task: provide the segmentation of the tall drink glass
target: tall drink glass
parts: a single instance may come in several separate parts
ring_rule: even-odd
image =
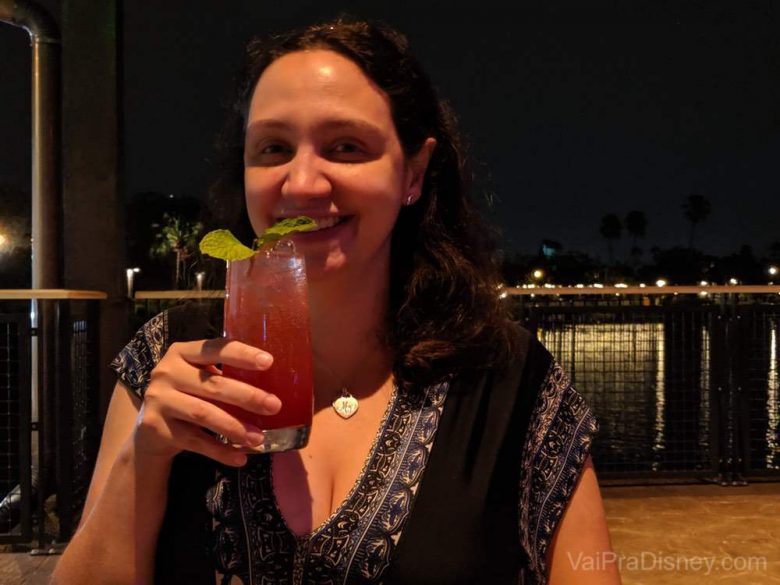
[[[259,415],[228,404],[224,407],[238,418],[261,429],[264,436],[263,443],[250,448],[242,446],[243,451],[258,453],[277,452],[300,448],[307,444],[313,415],[313,381],[307,286],[304,257],[296,253],[293,243],[288,240],[283,240],[269,251],[262,251],[247,259],[228,262],[224,311],[224,336],[262,349],[272,354],[275,361],[267,371],[246,370],[224,365],[223,374],[277,395],[282,403],[281,411],[274,415]]]

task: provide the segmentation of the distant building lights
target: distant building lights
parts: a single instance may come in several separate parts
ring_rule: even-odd
[[[730,278],[728,282],[729,282],[730,285],[737,285],[739,281],[735,278]]]
[[[769,275],[773,276],[777,275],[780,270],[779,270],[777,266],[770,266],[768,269],[768,271]]]
[[[655,284],[656,284],[657,287],[663,287],[667,285],[668,283],[669,282],[665,279],[661,278],[662,279],[658,279]]]
[[[623,283],[618,283],[614,285],[616,286],[614,287],[619,288],[627,288],[628,286],[627,284]]]
[[[595,288],[603,288],[603,284],[599,283],[594,283],[593,286]]]
[[[584,284],[577,284],[576,283],[575,288],[580,288],[578,289],[584,288]]]
[[[708,281],[702,280],[701,282],[700,280],[700,285],[703,286],[709,286],[709,285]]]
[[[542,279],[544,276],[544,271],[540,269],[535,269],[532,274],[533,278],[537,280]]]
[[[645,288],[646,286],[646,284],[644,283],[640,283],[639,286],[641,288]]]

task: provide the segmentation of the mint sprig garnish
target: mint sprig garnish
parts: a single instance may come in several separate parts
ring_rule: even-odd
[[[241,243],[229,230],[223,229],[215,230],[208,233],[203,237],[199,245],[200,251],[204,254],[227,261],[235,261],[248,258],[268,245],[273,243],[290,234],[301,231],[308,231],[317,228],[316,220],[305,216],[282,219],[266,229],[254,242],[254,249],[248,247]]]
[[[255,254],[255,251],[241,243],[229,230],[220,229],[209,232],[205,235],[199,244],[199,248],[202,253],[213,257],[228,261],[234,261],[248,258]]]
[[[296,216],[298,217],[286,218],[277,222],[272,226],[264,230],[262,234],[255,240],[255,245],[256,249],[260,249],[264,246],[277,241],[282,238],[292,233],[316,229],[317,225],[316,221],[309,217],[305,216]]]

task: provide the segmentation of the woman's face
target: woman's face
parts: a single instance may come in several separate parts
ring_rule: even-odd
[[[353,62],[331,50],[314,50],[290,53],[274,61],[260,77],[250,103],[245,141],[245,189],[248,214],[257,234],[280,218],[303,215],[315,218],[324,227],[317,231],[295,234],[294,239],[297,248],[305,254],[310,278],[316,280],[338,270],[349,270],[359,274],[373,266],[384,266],[390,251],[390,236],[402,203],[411,195],[415,200],[419,195],[432,144],[428,144],[412,159],[406,160],[395,129],[388,98]]]

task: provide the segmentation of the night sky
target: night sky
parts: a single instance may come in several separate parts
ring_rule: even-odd
[[[771,2],[633,2],[621,12],[563,12],[535,13],[521,7],[519,17],[508,17],[496,4],[468,2],[395,2],[369,7],[366,2],[340,2],[336,11],[322,2],[291,0],[283,2],[231,1],[202,0],[124,1],[124,188],[126,197],[149,190],[201,197],[209,184],[211,147],[245,40],[255,34],[334,16],[341,10],[363,17],[382,19],[406,33],[415,51],[460,116],[461,126],[477,165],[478,184],[495,195],[494,216],[505,233],[507,251],[533,253],[543,238],[558,240],[565,247],[605,257],[606,246],[598,231],[603,214],[643,210],[649,218],[648,235],[640,247],[687,245],[688,225],[679,206],[690,193],[705,195],[712,203],[712,215],[698,230],[698,247],[711,254],[727,254],[748,243],[761,255],[770,242],[779,240],[780,196],[780,63],[779,4]],[[25,33],[0,24],[0,182],[26,190],[29,174],[29,51]],[[629,240],[624,237],[617,253],[626,254]],[[42,3],[56,8],[55,0]]]

